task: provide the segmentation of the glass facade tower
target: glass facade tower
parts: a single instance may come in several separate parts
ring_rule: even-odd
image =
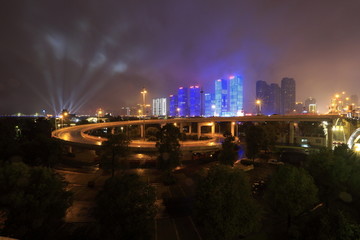
[[[169,100],[169,116],[176,117],[174,116],[178,116],[177,110],[178,106],[178,99],[177,95],[170,95]]]
[[[238,76],[232,76],[228,79],[219,79],[215,81],[215,111],[214,116],[239,116],[243,115],[243,79]]]
[[[179,107],[178,115],[182,117],[190,116],[189,115],[188,98],[188,88],[180,87],[178,90],[178,109]]]
[[[201,91],[199,86],[190,86],[189,93],[189,113],[191,117],[200,116],[201,114]]]

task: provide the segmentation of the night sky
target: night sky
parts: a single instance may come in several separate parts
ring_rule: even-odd
[[[96,0],[39,0],[25,1],[10,0],[1,2],[0,13],[0,114],[27,113],[41,112],[44,108],[50,113],[66,108],[80,114],[94,113],[99,107],[117,114],[121,106],[134,106],[141,101],[141,88],[146,87],[149,92],[148,99],[155,97],[166,97],[180,86],[199,84],[203,86],[205,92],[213,91],[214,80],[236,74],[243,75],[245,87],[245,110],[252,112],[255,98],[255,83],[258,79],[279,84],[282,77],[293,77],[297,84],[297,102],[311,96],[317,98],[319,110],[324,112],[331,96],[337,92],[346,91],[350,94],[357,94],[360,84],[360,0],[337,1],[329,0],[312,1],[302,0],[176,0]]]

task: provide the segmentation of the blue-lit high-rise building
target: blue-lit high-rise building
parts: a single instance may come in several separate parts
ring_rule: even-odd
[[[174,116],[178,116],[177,107],[178,109],[178,99],[177,95],[170,95],[169,100],[169,116],[176,117]]]
[[[238,76],[232,76],[228,79],[219,79],[215,81],[215,116],[239,116],[243,114],[243,79]]]
[[[204,116],[207,117],[214,116],[215,114],[215,110],[216,106],[215,105],[214,94],[206,93],[204,95]]]
[[[229,115],[232,116],[239,116],[243,115],[243,79],[239,76],[231,76],[229,79],[229,111],[230,109]]]
[[[215,81],[215,107],[214,116],[224,116],[229,110],[228,97],[229,99],[228,92],[228,80],[226,79],[219,79]]]
[[[178,90],[178,116],[184,117],[189,116],[188,98],[188,88],[184,87],[180,87]]]
[[[201,91],[200,87],[196,85],[197,86],[190,86],[189,93],[189,114],[191,117],[200,116],[201,116],[201,103],[202,105],[201,96]]]

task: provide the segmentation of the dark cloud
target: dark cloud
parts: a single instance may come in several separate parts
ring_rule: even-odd
[[[247,109],[252,110],[255,88],[255,81],[259,79],[279,83],[282,77],[294,77],[297,83],[298,100],[302,101],[307,97],[312,96],[318,99],[321,111],[325,109],[332,94],[344,90],[355,95],[359,89],[360,33],[358,29],[360,1],[354,0],[340,1],[330,0],[309,1],[291,0],[243,0],[239,1],[195,0],[176,1],[168,0],[141,1],[137,0],[118,1],[72,0],[53,1],[42,0],[6,1],[0,10],[0,25],[2,32],[0,42],[0,71],[1,113],[39,112],[44,108],[50,111],[58,111],[64,106],[80,113],[90,113],[99,106],[117,113],[121,106],[133,106],[141,101],[140,90],[145,86],[149,91],[149,97],[163,97],[175,92],[177,87],[197,83],[204,86],[205,91],[212,91],[214,80],[234,73],[243,75],[246,87],[245,102]],[[13,79],[16,86],[8,85],[8,79]]]

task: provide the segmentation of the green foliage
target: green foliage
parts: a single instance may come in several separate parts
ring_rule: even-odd
[[[207,239],[233,239],[238,236],[250,233],[258,227],[260,220],[260,212],[251,195],[250,186],[247,178],[242,170],[223,165],[218,165],[210,168],[206,176],[202,177],[199,181],[196,196],[196,200],[195,204],[198,222],[203,226],[207,234]]]
[[[245,133],[246,135],[245,139],[246,143],[246,154],[248,158],[253,159],[259,154],[260,150],[263,146],[263,140],[265,137],[265,133],[263,129],[259,126],[253,125],[251,125],[245,129]]]
[[[233,141],[235,140],[234,136],[230,135],[232,134],[228,132],[225,132],[224,135],[225,138],[222,144],[222,149],[219,154],[218,159],[221,164],[233,166],[234,163],[237,159],[236,145]]]
[[[159,129],[155,127],[150,127],[146,128],[145,134],[147,138],[153,137],[157,137],[156,136],[159,131]]]
[[[164,126],[160,130],[157,135],[158,140],[156,146],[159,152],[158,163],[158,168],[165,170],[170,170],[176,168],[180,163],[180,155],[181,157],[179,138],[180,140],[180,129],[169,123]]]
[[[50,239],[55,230],[61,223],[67,208],[71,205],[72,199],[72,194],[65,190],[66,183],[50,170],[46,168],[38,167],[31,168],[22,163],[3,164],[0,169],[0,212],[5,212],[6,219],[3,234],[25,239],[42,239],[46,238]]]
[[[333,151],[327,149],[323,149],[318,153],[314,153],[310,155],[306,166],[319,188],[320,192],[320,198],[328,204],[328,205],[338,198],[340,192],[347,192],[356,197],[360,197],[360,178],[359,174],[360,170],[360,158],[355,154],[345,145],[337,146]]]
[[[317,122],[308,122],[302,121],[304,122],[299,122],[298,125],[300,131],[303,136],[323,136],[324,134],[324,130],[322,126],[321,127],[321,123]]]
[[[156,198],[155,189],[148,184],[142,181],[138,175],[130,174],[118,176],[109,179],[105,183],[103,188],[99,193],[96,200],[95,217],[100,225],[101,239],[149,239],[149,223],[155,217],[156,209],[154,205]]]
[[[307,171],[301,168],[297,168],[289,165],[281,166],[280,167],[277,172],[273,175],[270,182],[265,196],[271,208],[278,213],[286,216],[291,217],[297,216],[306,211],[311,209],[315,205],[318,200],[317,195],[318,190],[312,178]]]
[[[112,135],[108,135],[108,140],[103,143],[102,148],[103,152],[102,153],[102,158],[101,167],[104,169],[111,169],[112,171],[112,176],[114,176],[115,169],[121,167],[125,168],[126,163],[125,162],[124,158],[128,155],[130,150],[129,145],[131,141],[128,136],[124,133],[119,133],[121,134]],[[122,157],[122,162],[118,159]]]

